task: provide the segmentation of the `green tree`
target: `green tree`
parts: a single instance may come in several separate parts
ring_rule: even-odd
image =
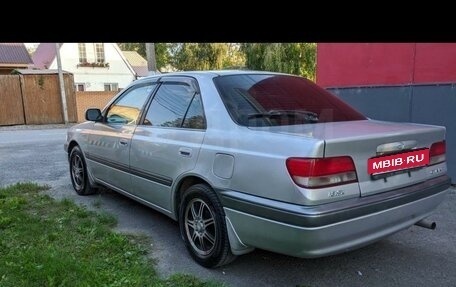
[[[314,43],[243,43],[241,46],[241,50],[245,55],[245,62],[247,68],[255,70],[265,70],[288,73],[299,75],[303,76],[311,80],[315,80],[316,44]]]
[[[155,47],[156,61],[157,69],[161,71],[169,65],[170,61],[170,54],[169,49],[170,43],[155,43]]]
[[[240,67],[244,65],[244,59],[243,54],[240,50],[240,45],[235,43],[176,43],[169,46],[170,52],[170,61],[173,67],[179,70],[199,70],[218,69]]]
[[[178,43],[175,47],[172,59],[172,64],[176,69],[181,70],[197,70],[218,69],[222,68],[224,55],[226,54],[226,47],[220,44],[216,43]]]
[[[227,43],[227,54],[224,61],[224,68],[231,69],[236,69],[245,68],[245,56],[243,52],[241,50],[241,44],[239,43]]]

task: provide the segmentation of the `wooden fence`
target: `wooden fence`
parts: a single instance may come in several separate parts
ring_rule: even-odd
[[[5,125],[36,124],[47,124],[64,123],[62,104],[60,93],[60,89],[57,74],[27,74],[25,75],[0,75],[0,126]],[[77,122],[76,100],[75,96],[73,75],[69,74],[64,74],[65,89],[69,122]]]
[[[24,111],[22,95],[20,81],[20,76],[16,75],[0,75],[0,125],[16,125],[25,123]]]

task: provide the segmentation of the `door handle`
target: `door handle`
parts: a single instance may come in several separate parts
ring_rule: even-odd
[[[120,139],[119,142],[119,144],[123,146],[127,146],[128,145],[128,141],[124,139]]]
[[[183,147],[179,148],[179,153],[181,156],[190,157],[191,157],[192,149],[190,148]]]

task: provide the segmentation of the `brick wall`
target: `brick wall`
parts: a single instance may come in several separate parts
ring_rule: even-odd
[[[82,92],[80,91],[76,91],[76,98],[77,108],[78,122],[82,122],[85,121],[85,111],[89,108],[96,108],[103,109],[108,102],[117,94],[117,92],[95,91],[86,91]]]

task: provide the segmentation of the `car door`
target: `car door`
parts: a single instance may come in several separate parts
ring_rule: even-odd
[[[135,128],[140,117],[141,111],[149,96],[155,87],[157,83],[143,83],[131,87],[117,98],[104,113],[105,116],[103,121],[94,124],[93,132],[89,136],[89,142],[86,153],[86,157],[93,175],[96,179],[111,187],[114,187],[126,191],[130,191],[131,183],[131,177],[129,171],[129,154],[132,135]]]
[[[205,133],[206,123],[200,94],[195,79],[187,77],[162,77],[158,89],[149,105],[141,123],[137,127],[133,136],[130,154],[130,164],[132,176],[133,194],[147,201],[157,208],[170,211],[171,187],[178,176],[194,168],[198,157]]]

